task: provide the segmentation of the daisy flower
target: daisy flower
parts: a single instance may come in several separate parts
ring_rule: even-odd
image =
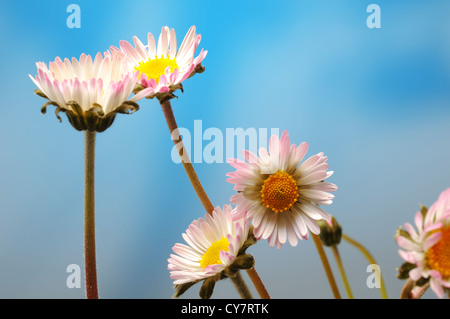
[[[337,190],[336,185],[324,181],[332,175],[332,171],[327,172],[328,167],[327,158],[320,153],[309,158],[301,164],[309,146],[305,141],[298,146],[290,143],[288,132],[284,131],[280,139],[275,134],[271,138],[269,144],[269,152],[264,148],[260,148],[259,157],[245,149],[242,153],[246,161],[235,159],[227,160],[237,170],[226,175],[230,177],[227,181],[234,184],[234,190],[239,192],[231,197],[230,203],[237,204],[236,218],[242,218],[245,214],[251,220],[254,227],[254,233],[257,239],[268,239],[269,245],[279,248],[287,241],[293,246],[297,245],[298,239],[308,239],[308,230],[315,234],[320,234],[320,229],[316,220],[328,220],[332,217],[317,205],[330,205],[334,196],[328,192]]]
[[[111,45],[110,49],[113,54],[124,55],[128,58],[129,68],[134,71],[139,71],[138,81],[143,88],[152,88],[153,92],[147,96],[148,98],[166,96],[171,94],[178,89],[182,89],[181,83],[188,78],[196,73],[201,73],[204,69],[201,65],[201,63],[208,53],[202,49],[198,56],[194,57],[195,52],[201,40],[201,35],[196,33],[196,29],[193,25],[187,33],[179,49],[177,51],[177,42],[175,30],[166,26],[162,28],[157,45],[154,36],[149,32],[147,38],[148,44],[144,45],[136,36],[133,37],[134,47],[128,42],[124,40],[120,41],[120,49]]]
[[[217,206],[211,215],[206,214],[204,218],[200,218],[192,222],[186,231],[182,236],[187,244],[176,243],[172,248],[173,252],[168,260],[168,268],[170,271],[170,278],[174,280],[174,285],[180,285],[194,283],[212,277],[221,276],[226,269],[235,265],[239,258],[248,255],[242,255],[245,250],[248,246],[249,224],[248,219],[233,220],[232,217],[233,210],[231,205],[225,205],[222,209]]]
[[[144,97],[151,90],[148,89],[130,98],[138,76],[138,72],[133,73],[128,71],[125,60],[119,56],[114,56],[110,53],[106,52],[103,57],[99,52],[93,61],[91,56],[83,53],[78,60],[75,58],[62,60],[59,56],[47,66],[44,62],[36,62],[38,74],[35,78],[29,75],[31,79],[39,89],[34,92],[50,101],[41,107],[44,114],[48,105],[56,105],[56,115],[61,122],[58,112],[65,112],[72,126],[78,130],[103,131],[112,124],[117,113],[131,113],[139,108],[135,102]]]
[[[399,228],[396,238],[396,242],[404,250],[399,250],[399,254],[408,264],[410,268],[408,275],[410,279],[416,282],[422,278],[430,281],[430,286],[439,298],[444,298],[444,288],[450,289],[450,188],[441,193],[437,201],[427,211],[425,207],[421,212],[417,212],[415,216],[415,223],[417,230],[409,223],[404,223],[404,230]]]

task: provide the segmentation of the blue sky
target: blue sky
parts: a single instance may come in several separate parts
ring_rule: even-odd
[[[81,29],[69,29],[66,24],[68,1],[41,1],[1,2],[0,7],[0,40],[3,45],[1,67],[0,171],[0,298],[85,298],[84,289],[68,289],[66,267],[70,264],[83,264],[83,134],[71,128],[65,116],[60,124],[51,110],[44,117],[39,110],[44,101],[33,93],[34,85],[27,75],[36,73],[35,62],[96,53],[135,35],[144,39],[148,31],[158,35],[164,24],[176,29],[179,43],[192,24],[202,36],[201,47],[209,51],[204,63],[206,71],[186,81],[183,92],[172,104],[179,126],[193,131],[195,120],[201,120],[204,128],[271,128],[288,129],[293,143],[309,142],[309,155],[324,151],[335,174],[329,179],[339,187],[334,203],[325,209],[338,219],[346,233],[368,247],[380,265],[391,297],[398,297],[402,284],[395,276],[395,268],[401,264],[394,238],[396,227],[411,221],[420,204],[431,205],[442,191],[450,186],[449,152],[450,52],[450,4],[442,1],[376,2],[381,8],[381,29],[369,29],[366,24],[368,1],[163,1],[132,1],[123,2],[99,1],[76,1],[81,9]],[[130,116],[118,116],[113,126],[97,138],[96,191],[97,252],[100,296],[107,298],[171,298],[173,291],[166,260],[174,244],[182,241],[181,235],[192,221],[205,214],[180,165],[171,160],[172,143],[159,105],[155,100],[144,100],[138,112]],[[303,241],[296,247],[271,248],[263,240],[249,250],[255,257],[257,270],[273,298],[332,298],[312,241]],[[234,193],[224,174],[233,169],[226,163],[198,163],[195,168],[214,205],[223,206]],[[366,261],[355,249],[343,242],[340,249],[356,298],[379,298],[379,291],[366,287]],[[213,298],[237,297],[229,281],[217,284]],[[345,295],[331,252],[327,251],[341,291]],[[199,289],[194,287],[186,296],[196,298]]]

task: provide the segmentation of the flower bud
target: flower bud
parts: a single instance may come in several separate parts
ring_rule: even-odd
[[[322,242],[325,246],[329,246],[338,245],[340,242],[342,235],[342,228],[340,224],[338,223],[334,217],[329,221],[321,220],[318,221],[318,225],[320,226],[320,232],[319,236]]]
[[[205,279],[202,285],[200,290],[199,295],[202,299],[210,299],[211,296],[214,290],[215,285],[216,281],[215,277],[210,277],[206,279]]]

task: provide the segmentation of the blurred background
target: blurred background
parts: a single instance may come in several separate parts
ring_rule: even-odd
[[[1,71],[0,160],[0,298],[85,298],[84,275],[81,288],[67,289],[67,265],[78,264],[84,270],[83,243],[83,134],[70,127],[66,116],[60,124],[50,108],[45,116],[39,112],[44,100],[33,93],[35,86],[27,76],[36,74],[35,62],[102,52],[122,40],[132,41],[134,34],[145,41],[148,31],[158,36],[163,25],[175,28],[179,44],[192,24],[202,36],[200,47],[210,51],[203,63],[207,70],[183,83],[185,91],[172,104],[179,126],[194,132],[194,120],[202,120],[203,130],[214,127],[225,133],[226,128],[276,128],[289,131],[292,143],[309,142],[308,156],[324,151],[335,174],[328,180],[339,186],[333,205],[324,208],[338,219],[346,233],[367,247],[380,265],[390,298],[397,298],[404,283],[396,278],[396,269],[402,262],[393,236],[398,226],[412,221],[420,203],[429,207],[450,184],[450,124],[450,3],[442,1],[375,2],[381,7],[381,28],[369,29],[366,23],[370,1],[153,1],[1,1],[0,8]],[[192,221],[204,215],[203,207],[192,189],[181,165],[173,162],[171,156],[173,145],[159,104],[154,100],[142,100],[139,111],[132,116],[119,115],[111,128],[97,136],[96,163],[96,218],[98,282],[100,298],[172,298],[174,288],[167,269],[167,259],[175,242],[183,242],[181,235]],[[263,240],[248,250],[256,258],[256,269],[273,298],[333,298],[312,240],[277,250]],[[380,290],[367,288],[367,260],[353,247],[343,241],[339,248],[355,298],[380,298]],[[214,204],[222,207],[234,193],[224,174],[233,169],[227,163],[195,163],[198,175]],[[239,298],[230,281],[220,281],[212,298]],[[81,7],[81,28],[68,28],[66,21],[71,13],[65,10],[73,2]],[[331,250],[326,249],[342,296],[346,296]],[[182,298],[198,298],[199,286],[194,286]],[[430,290],[424,298],[436,298]]]

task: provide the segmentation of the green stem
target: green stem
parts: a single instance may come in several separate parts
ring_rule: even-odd
[[[366,257],[370,264],[377,264],[375,260],[369,252],[365,247],[355,240],[343,233],[342,238],[360,250],[362,254]],[[384,299],[388,299],[388,297],[385,285],[383,279],[382,274],[380,274],[380,293],[382,298]]]
[[[343,266],[342,260],[341,260],[337,245],[332,245],[331,248],[334,256],[343,281],[344,286],[345,288],[349,299],[354,299],[350,285]]]
[[[312,234],[313,239],[317,250],[319,254],[321,261],[329,282],[330,286],[331,289],[335,299],[341,299],[341,297],[337,286],[330,266],[325,252],[321,241],[318,235]]]
[[[87,130],[85,132],[85,202],[84,223],[85,263],[86,291],[87,299],[98,299],[97,275],[96,268],[95,236],[95,177],[94,179],[95,173],[94,171],[95,167],[95,145],[96,131],[91,132]]]

